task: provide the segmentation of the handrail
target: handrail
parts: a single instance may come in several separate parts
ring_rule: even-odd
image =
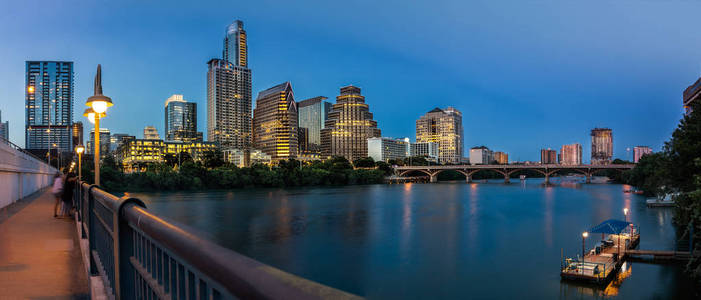
[[[125,197],[119,198],[93,185],[82,183],[75,196],[78,206],[79,219],[83,221],[83,234],[89,237],[90,270],[92,274],[101,276],[109,298],[120,299],[158,298],[163,299],[360,299],[360,297],[296,276],[242,255],[204,238],[195,230],[149,212],[139,199]]]
[[[0,136],[0,142],[5,143],[9,145],[16,150],[28,155],[38,161],[46,164],[46,161],[45,161],[37,156],[30,152],[11,142],[9,139],[5,139],[4,137]],[[53,168],[54,167],[49,165],[49,166]]]

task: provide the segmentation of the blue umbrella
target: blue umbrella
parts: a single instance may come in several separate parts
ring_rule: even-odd
[[[592,227],[589,232],[594,233],[614,234],[618,234],[625,229],[632,223],[620,220],[613,219],[609,219],[596,226]]]

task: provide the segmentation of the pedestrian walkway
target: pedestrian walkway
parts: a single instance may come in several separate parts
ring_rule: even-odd
[[[18,211],[0,212],[0,214],[10,214],[0,219],[0,299],[89,299],[89,285],[82,258],[75,224],[73,220],[68,218],[62,219],[53,218],[54,199],[48,188],[29,197],[25,203],[14,203],[25,207]]]

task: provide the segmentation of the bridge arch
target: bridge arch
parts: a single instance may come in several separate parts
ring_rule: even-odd
[[[406,170],[399,173],[399,176],[405,176],[413,172],[420,172],[425,174],[429,176],[433,176],[432,175],[429,170],[419,169],[412,169],[410,170]]]

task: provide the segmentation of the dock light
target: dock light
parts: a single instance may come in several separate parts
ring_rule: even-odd
[[[625,221],[627,222],[627,218],[628,208],[625,208],[623,209]]]
[[[583,274],[584,270],[585,254],[585,241],[588,236],[588,231],[587,233],[586,231],[582,233],[582,266],[581,271]]]

